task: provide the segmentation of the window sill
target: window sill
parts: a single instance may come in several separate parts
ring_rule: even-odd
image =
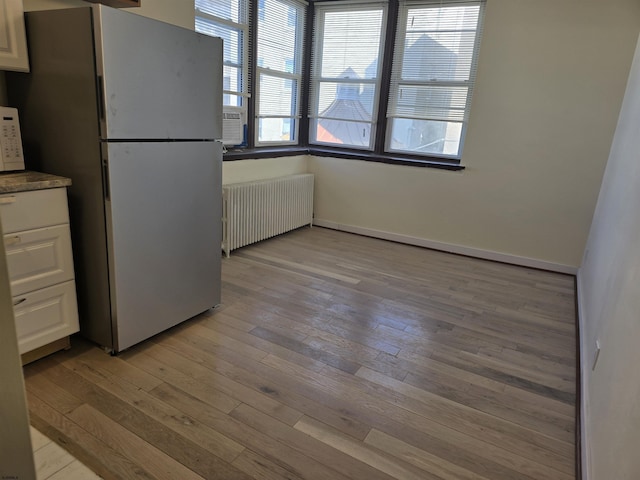
[[[432,168],[454,171],[460,171],[465,169],[464,165],[443,161],[437,157],[417,158],[406,156],[381,155],[370,152],[356,151],[313,146],[308,148],[296,146],[290,147],[266,148],[244,149],[231,149],[226,152],[223,157],[224,161],[231,161],[251,159],[272,158],[303,155],[310,155],[348,159],[417,167]]]
[[[230,161],[250,159],[273,158],[289,156],[307,155],[309,152],[308,148],[296,146],[291,146],[289,147],[267,147],[250,149],[248,148],[243,148],[229,149],[224,153],[223,158],[224,161]]]
[[[380,163],[418,167],[434,168],[455,171],[465,170],[465,166],[451,162],[446,162],[436,157],[427,157],[419,158],[407,156],[398,156],[391,154],[386,154],[382,155],[370,152],[345,150],[312,146],[308,151],[310,155],[340,158],[375,162]]]

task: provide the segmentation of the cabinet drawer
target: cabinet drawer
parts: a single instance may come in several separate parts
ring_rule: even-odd
[[[22,354],[79,331],[75,287],[75,281],[70,281],[23,295],[13,296],[15,320],[20,353]]]
[[[0,195],[0,216],[5,234],[20,231],[67,223],[69,222],[66,192],[65,188],[50,189],[4,194]]]
[[[20,295],[24,293],[73,279],[74,275],[70,232],[68,224],[4,235],[4,239],[12,296]]]

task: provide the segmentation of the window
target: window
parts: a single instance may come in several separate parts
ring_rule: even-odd
[[[224,38],[224,104],[243,107],[249,116],[246,150],[234,150],[235,158],[260,156],[260,146],[265,156],[304,148],[313,153],[396,163],[422,164],[458,168],[461,159],[475,77],[485,0],[310,0],[310,5],[301,0],[195,0],[197,31]],[[311,15],[312,33],[305,33],[306,15]]]
[[[263,7],[263,14],[258,18],[257,29],[257,56],[261,61],[256,68],[255,145],[297,144],[300,113],[299,101],[302,76],[302,54],[306,7],[299,2],[288,0],[261,0]]]
[[[387,151],[417,154],[427,154],[460,158],[475,73],[476,43],[480,13],[480,2],[408,2],[400,3],[388,106]]]
[[[224,45],[223,90],[224,88],[223,104],[240,107],[247,108],[249,71],[248,62],[249,18],[249,0],[195,0],[195,27],[196,31],[213,36],[222,37]]]
[[[386,15],[386,7],[383,3],[375,6],[341,3],[316,6],[314,30],[314,38],[309,119],[310,131],[310,143],[338,145],[369,150],[373,150],[373,144],[380,86],[380,59]]]

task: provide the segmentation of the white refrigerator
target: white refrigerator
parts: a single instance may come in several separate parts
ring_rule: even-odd
[[[221,220],[222,104],[222,40],[130,13],[100,5],[86,7],[26,13],[31,72],[7,74],[7,89],[11,105],[19,108],[27,168],[72,178],[69,196],[81,333],[114,354],[220,304]]]

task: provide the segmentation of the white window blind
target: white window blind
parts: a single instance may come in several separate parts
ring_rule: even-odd
[[[299,104],[302,72],[302,57],[306,8],[306,4],[293,0],[259,0],[258,7],[257,33],[256,92],[256,130],[255,139],[256,145],[297,143],[300,108]]]
[[[195,0],[195,30],[201,33],[222,38],[224,43],[223,76],[223,104],[240,107],[246,111],[249,79],[248,57],[249,25],[249,0]]]
[[[387,116],[387,151],[460,158],[469,111],[469,106],[475,78],[483,5],[481,1],[446,0],[400,1]]]
[[[372,150],[375,137],[375,125],[380,87],[380,73],[387,8],[386,3],[339,2],[316,3],[316,13],[313,36],[314,40],[312,64],[309,119],[310,123],[310,143],[325,144]]]

